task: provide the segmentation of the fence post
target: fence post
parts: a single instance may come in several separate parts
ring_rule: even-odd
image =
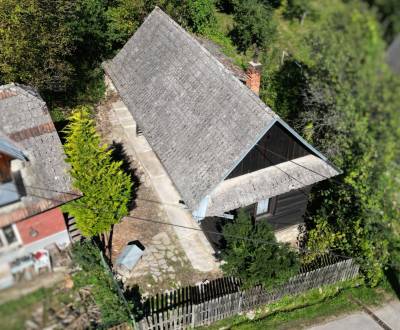
[[[240,313],[241,312],[242,302],[242,298],[243,300],[242,296],[242,292],[240,291],[238,292],[239,296],[239,301],[237,311],[237,313]]]
[[[191,327],[194,328],[196,324],[196,319],[197,309],[197,305],[192,305],[192,312]]]

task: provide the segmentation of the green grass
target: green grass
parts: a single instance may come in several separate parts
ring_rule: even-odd
[[[325,320],[330,317],[359,310],[359,306],[348,299],[352,296],[367,305],[379,305],[394,297],[387,284],[382,287],[376,288],[369,288],[364,286],[356,287],[351,287],[355,284],[349,281],[340,287],[334,285],[326,287],[323,289],[312,290],[306,293],[293,297],[285,297],[279,301],[268,305],[261,308],[256,311],[256,316],[254,320],[250,320],[244,315],[220,321],[206,329],[220,329],[222,326],[225,329],[255,330],[268,329],[300,329]]]
[[[51,294],[52,289],[40,289],[36,291],[23,297],[6,303],[0,306],[0,328],[10,330],[19,330],[25,328],[24,324],[26,320],[30,318],[33,311],[39,306],[44,303],[48,299]]]

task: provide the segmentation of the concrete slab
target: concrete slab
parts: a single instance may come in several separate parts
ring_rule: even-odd
[[[358,312],[348,316],[342,317],[328,323],[315,326],[308,329],[311,330],[339,330],[343,329],[366,330],[381,330],[382,328],[373,318],[364,312]],[[400,330],[400,301],[395,300],[386,304],[382,307],[372,309],[373,313],[380,319],[388,326],[393,330]]]
[[[159,162],[157,157],[154,153],[153,151],[149,150],[143,152],[139,152],[141,164],[146,168],[151,179],[153,179],[161,176],[165,176],[165,171],[160,165],[159,167]]]
[[[390,327],[394,330],[400,330],[400,301],[393,301],[381,308],[374,310],[375,315],[388,325]]]
[[[382,330],[382,328],[369,316],[363,312],[359,312],[336,320],[325,324],[316,326],[309,328],[309,330],[340,330],[344,329],[361,330]]]

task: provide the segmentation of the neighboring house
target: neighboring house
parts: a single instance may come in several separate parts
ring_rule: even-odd
[[[210,43],[202,39],[197,39],[188,33],[157,7],[114,58],[103,65],[106,73],[146,139],[158,157],[184,202],[195,219],[205,221],[217,217],[231,218],[237,209],[246,207],[256,219],[270,222],[276,230],[288,230],[291,234],[288,240],[293,240],[306,209],[308,192],[313,184],[339,174],[339,170],[323,155],[300,136],[257,97],[260,84],[261,64],[251,62],[247,74],[243,74]]]
[[[63,248],[69,244],[70,240],[63,215],[59,207],[66,202],[76,198],[77,194],[72,191],[70,178],[67,172],[67,166],[64,160],[65,156],[60,140],[50,116],[45,103],[33,89],[22,85],[11,84],[0,86],[0,268],[15,259],[44,248],[54,243]]]
[[[393,73],[400,74],[400,33],[394,40],[389,47],[386,54],[386,60],[391,69]]]

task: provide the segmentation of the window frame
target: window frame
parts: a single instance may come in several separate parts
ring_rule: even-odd
[[[255,202],[254,213],[256,219],[267,218],[269,218],[275,215],[277,200],[277,196],[273,197],[268,198],[268,207],[267,211],[263,212],[258,214],[257,211],[259,202],[258,202],[256,204]],[[266,200],[262,200],[261,202],[265,201]]]

